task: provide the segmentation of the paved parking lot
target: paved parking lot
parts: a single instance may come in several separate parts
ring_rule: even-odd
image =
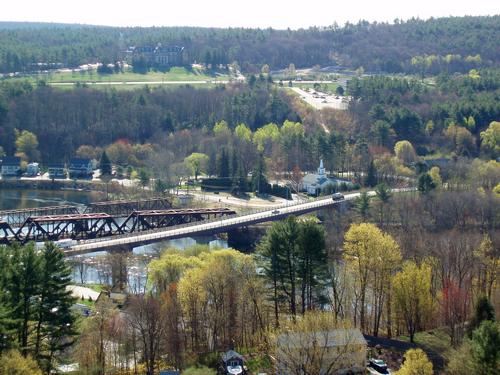
[[[348,106],[348,101],[347,97],[340,97],[336,95],[329,95],[321,92],[317,92],[313,90],[306,91],[300,88],[292,87],[291,89],[300,95],[303,100],[312,106],[317,109],[331,108],[339,110],[347,110]]]

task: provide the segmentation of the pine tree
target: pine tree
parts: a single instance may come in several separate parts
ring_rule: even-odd
[[[258,192],[258,193],[265,192],[267,187],[267,181],[265,175],[265,166],[262,153],[260,154],[255,168],[252,175],[252,190]]]
[[[107,154],[104,150],[101,156],[99,167],[101,172],[101,175],[111,175],[112,171],[112,165],[110,160]]]
[[[229,159],[228,153],[226,149],[227,148],[223,148],[218,156],[217,161],[217,173],[218,177],[223,178],[227,178],[230,176]]]
[[[71,296],[71,292],[65,288],[71,283],[71,271],[64,260],[64,254],[57,246],[52,243],[46,243],[41,258],[40,287],[39,298],[36,307],[36,317],[35,342],[34,355],[39,361],[44,363],[44,367],[47,372],[52,370],[53,355],[74,343],[71,339],[76,333],[75,326],[75,318],[72,314],[71,310],[74,300]]]
[[[419,176],[418,181],[418,190],[422,195],[428,194],[432,190],[436,188],[436,186],[431,176],[427,173],[424,173]]]
[[[33,321],[34,313],[33,305],[39,295],[40,275],[40,258],[36,252],[34,244],[31,243],[25,246],[15,245],[11,246],[8,250],[10,260],[6,270],[8,274],[4,288],[9,291],[8,296],[7,306],[10,310],[16,333],[19,347],[24,356],[28,355],[29,349],[30,321]]]
[[[372,160],[369,165],[365,181],[365,186],[372,187],[376,186],[377,182],[377,172],[374,163],[374,161]]]

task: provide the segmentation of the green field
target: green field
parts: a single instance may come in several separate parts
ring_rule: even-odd
[[[197,81],[201,82],[212,81],[224,81],[229,79],[229,75],[209,71],[199,68],[188,69],[184,67],[173,67],[166,72],[156,71],[150,71],[146,73],[136,73],[128,69],[123,72],[110,74],[100,74],[95,70],[72,72],[58,72],[43,74],[38,74],[27,77],[31,81],[36,81],[43,80],[49,83],[75,83],[116,82],[120,83],[125,82],[167,82],[190,81]]]

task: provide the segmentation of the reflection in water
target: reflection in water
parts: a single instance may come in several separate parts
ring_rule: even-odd
[[[144,292],[147,282],[147,267],[150,261],[159,257],[162,250],[168,248],[176,248],[182,250],[190,247],[196,244],[206,244],[213,248],[228,248],[227,241],[219,239],[214,236],[189,238],[176,239],[155,244],[142,246],[135,248],[132,253],[123,253],[127,271],[127,283],[129,291],[135,293]],[[112,275],[111,264],[118,261],[106,252],[99,252],[82,255],[69,258],[73,271],[72,277],[75,283],[86,284],[112,284]]]
[[[8,210],[30,208],[59,205],[86,205],[98,200],[99,193],[93,192],[83,192],[68,190],[33,190],[23,189],[17,190],[5,189],[0,189],[0,210]]]
[[[135,248],[132,253],[126,255],[127,278],[129,290],[134,293],[145,289],[147,279],[147,266],[151,260],[157,258],[162,250],[169,247],[181,249],[185,249],[196,244],[207,244],[211,247],[228,248],[227,241],[218,239],[214,236],[205,237],[177,239]],[[0,210],[6,210],[30,208],[59,205],[86,205],[95,201],[99,200],[99,193],[91,192],[82,192],[67,190],[48,191],[44,190],[0,190]],[[109,259],[106,252],[100,252],[69,258],[67,259],[72,265],[73,270],[72,277],[75,283],[90,284],[111,284],[112,273]]]

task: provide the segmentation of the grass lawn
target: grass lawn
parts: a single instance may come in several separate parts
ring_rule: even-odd
[[[442,327],[427,331],[415,333],[415,342],[417,345],[421,345],[433,350],[441,355],[447,360],[452,348],[450,341],[450,337],[447,332],[446,328]],[[409,336],[400,336],[398,339],[409,342],[410,341]]]
[[[171,82],[180,81],[213,81],[228,80],[229,76],[216,72],[212,72],[199,68],[194,68],[190,70],[183,67],[173,67],[168,71],[164,72],[158,71],[150,71],[144,74],[134,72],[129,68],[122,73],[108,74],[99,74],[94,70],[75,72],[56,72],[48,74],[40,74],[29,76],[28,79],[33,82],[40,80],[44,80],[49,83],[80,82],[160,82],[167,81]],[[16,80],[21,78],[12,78]]]

